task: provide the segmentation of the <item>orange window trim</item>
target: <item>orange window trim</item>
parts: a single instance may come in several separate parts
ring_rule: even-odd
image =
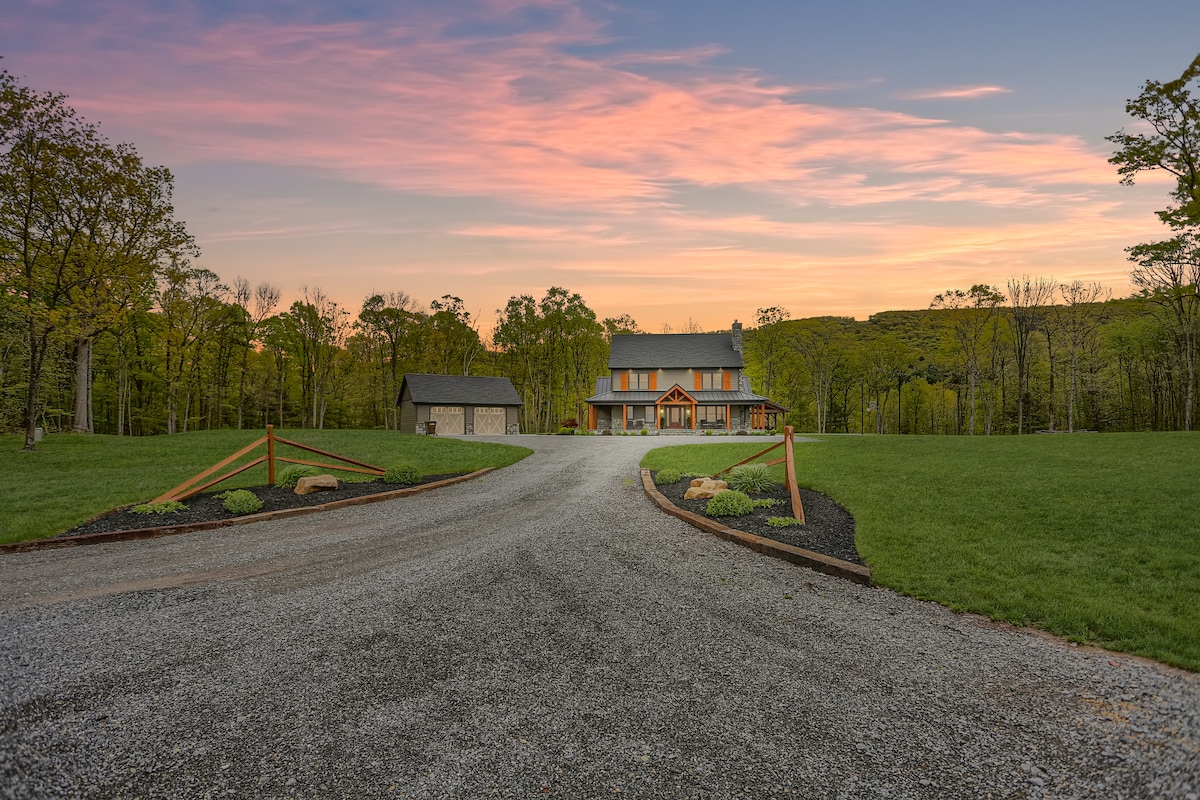
[[[731,388],[731,372],[723,369],[723,389],[728,392]]]
[[[621,391],[628,391],[629,387],[629,372],[628,371],[621,373]]]
[[[649,375],[649,391],[656,391],[656,371],[651,371]]]
[[[696,371],[694,378],[694,388],[697,390],[702,390],[703,373]]]

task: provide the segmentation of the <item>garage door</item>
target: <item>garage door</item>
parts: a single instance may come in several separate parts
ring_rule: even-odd
[[[502,407],[476,407],[474,411],[474,433],[478,435],[504,435],[506,431],[506,410]]]
[[[436,434],[463,434],[465,430],[464,409],[460,407],[446,407],[430,406],[430,420],[436,422]]]

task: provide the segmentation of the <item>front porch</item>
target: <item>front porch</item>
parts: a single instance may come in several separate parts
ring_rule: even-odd
[[[702,434],[707,431],[731,433],[779,429],[783,410],[773,404],[741,405],[731,403],[721,404],[700,404],[694,400],[690,402],[669,393],[653,405],[591,405],[589,415],[589,430],[596,432],[639,432],[646,429],[653,434]]]

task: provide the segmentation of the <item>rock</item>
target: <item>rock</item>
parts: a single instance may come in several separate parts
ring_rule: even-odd
[[[726,482],[721,480],[705,479],[697,479],[692,481],[691,486],[687,491],[685,495],[685,499],[710,499],[720,492],[725,490],[729,487]]]
[[[324,475],[310,476],[300,478],[297,483],[294,492],[299,495],[303,495],[319,491],[328,490],[335,490],[339,488],[338,480],[334,476],[325,474]]]

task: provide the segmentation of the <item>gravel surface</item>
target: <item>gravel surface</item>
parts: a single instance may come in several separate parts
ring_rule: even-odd
[[[919,601],[814,573],[719,540],[657,511],[643,495],[636,467],[643,452],[661,441],[622,437],[522,437],[536,455],[482,479],[411,497],[308,516],[144,541],[5,555],[0,569],[0,797],[479,798],[486,797],[1121,798],[1195,798],[1200,791],[1200,683],[1194,675],[993,625]]]

